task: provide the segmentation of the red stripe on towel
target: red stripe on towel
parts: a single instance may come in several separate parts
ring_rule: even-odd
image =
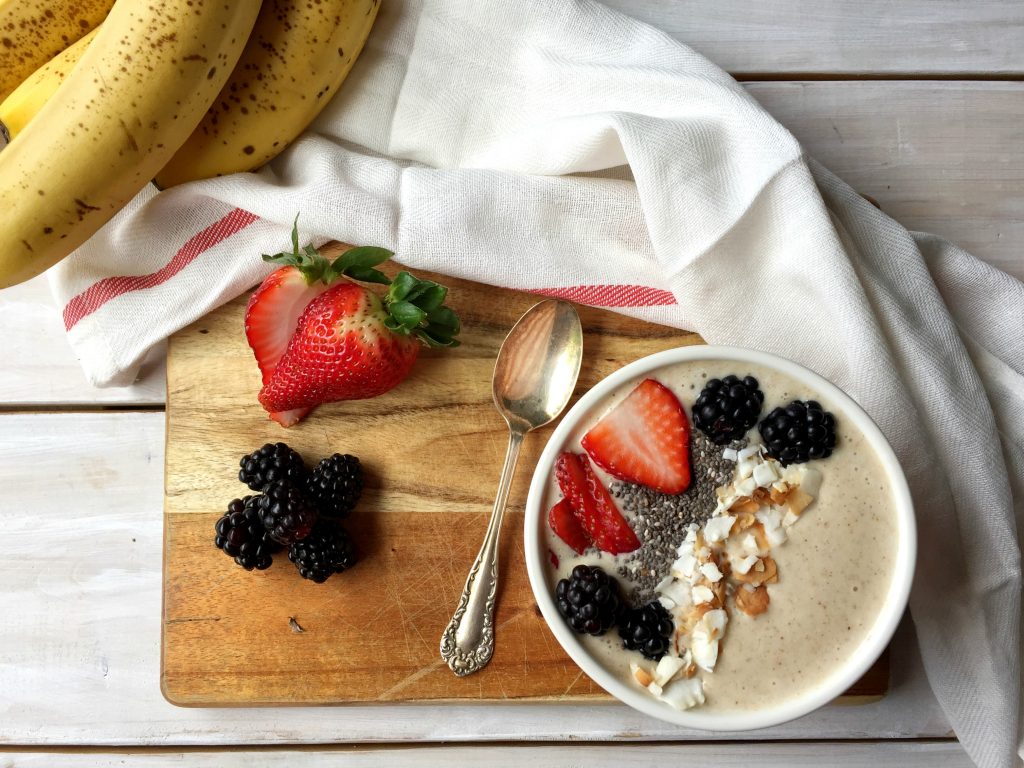
[[[151,288],[164,283],[209,249],[258,220],[257,216],[249,212],[236,208],[218,221],[204,229],[187,241],[164,267],[153,273],[137,276],[121,276],[106,278],[97,282],[70,300],[63,310],[63,317],[66,330],[71,330],[80,320],[96,311],[111,300],[130,292]]]
[[[666,306],[678,304],[671,291],[638,285],[585,285],[560,288],[546,288],[528,289],[533,293],[570,300],[582,304],[599,307],[633,307]]]

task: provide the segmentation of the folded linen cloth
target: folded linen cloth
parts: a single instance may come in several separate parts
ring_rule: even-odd
[[[1016,763],[1020,685],[1020,552],[1015,524],[1024,514],[1024,285],[934,236],[909,233],[803,154],[797,142],[721,70],[658,31],[587,0],[387,0],[365,51],[341,93],[306,135],[262,172],[195,183],[157,194],[149,189],[51,275],[71,343],[93,383],[126,383],[151,345],[253,285],[269,270],[258,254],[285,249],[296,212],[305,236],[387,246],[408,266],[563,297],[701,333],[707,341],[763,349],[794,359],[840,385],[864,406],[894,445],[910,481],[919,516],[921,558],[910,603],[931,684],[967,750],[981,767]]]

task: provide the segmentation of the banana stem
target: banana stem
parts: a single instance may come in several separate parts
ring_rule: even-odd
[[[6,125],[0,119],[0,150],[4,149],[10,142],[11,140],[9,131]]]

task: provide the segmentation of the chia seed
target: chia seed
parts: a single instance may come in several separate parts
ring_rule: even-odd
[[[735,463],[722,457],[724,448],[743,449],[747,440],[734,441],[727,446],[716,446],[702,432],[694,431],[691,444],[692,479],[689,488],[681,494],[669,495],[635,484],[619,481],[612,484],[610,490],[620,509],[630,517],[633,529],[641,543],[640,548],[626,556],[618,571],[619,575],[634,585],[626,598],[635,608],[655,599],[654,587],[668,575],[672,564],[678,558],[677,549],[685,537],[691,522],[701,526],[707,521],[717,504],[716,488],[731,481]]]

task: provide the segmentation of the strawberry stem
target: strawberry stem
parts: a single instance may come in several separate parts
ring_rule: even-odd
[[[310,244],[300,249],[296,216],[291,235],[292,253],[263,254],[263,261],[296,268],[309,285],[319,281],[329,285],[342,276],[361,282],[374,283],[389,286],[383,300],[389,314],[384,325],[399,335],[413,335],[429,347],[455,347],[460,343],[455,338],[461,330],[461,324],[456,314],[444,304],[447,294],[447,288],[435,282],[417,278],[407,271],[400,271],[392,282],[386,275],[375,268],[394,255],[392,251],[380,247],[368,246],[353,247],[331,262]]]

